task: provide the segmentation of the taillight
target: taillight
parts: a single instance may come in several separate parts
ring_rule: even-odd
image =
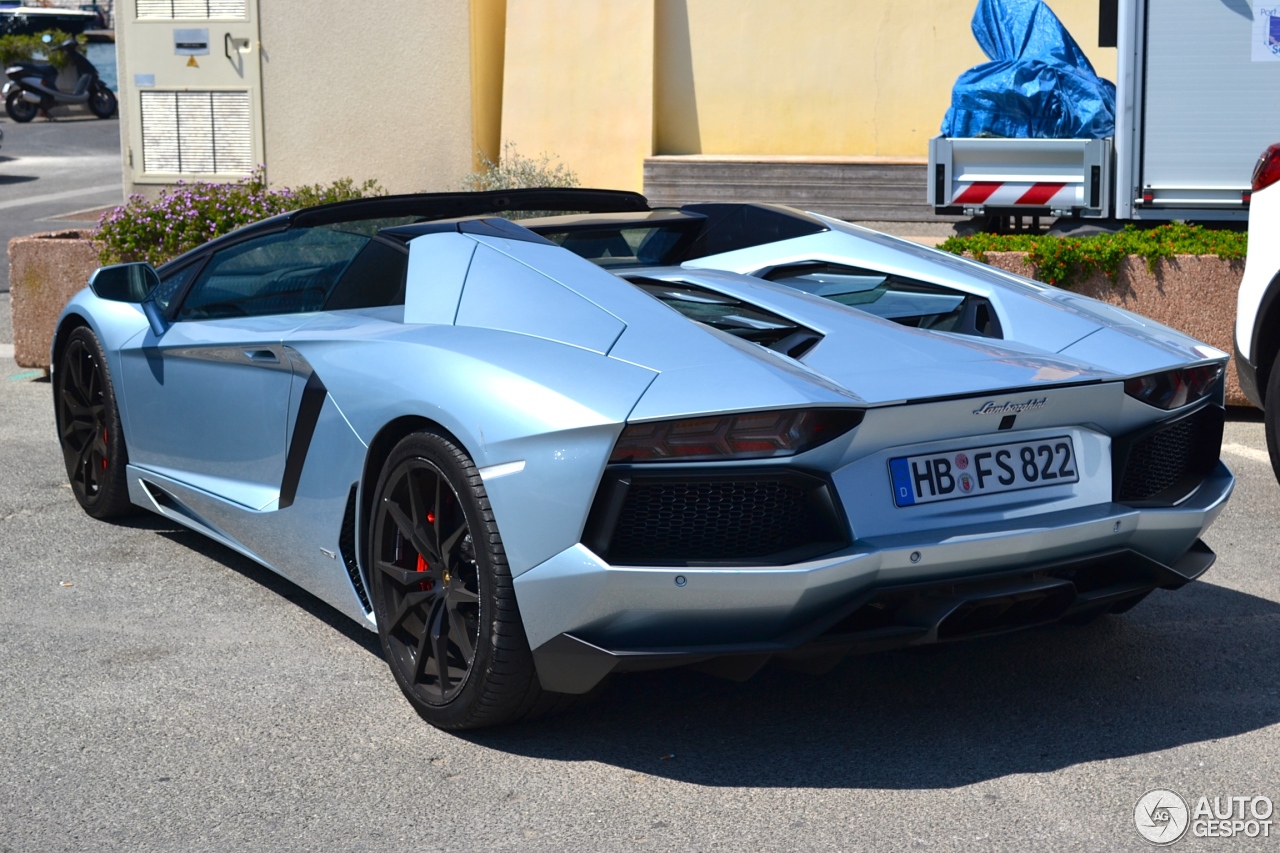
[[[1222,365],[1207,365],[1177,369],[1126,380],[1124,384],[1126,394],[1147,404],[1166,410],[1172,410],[1201,400],[1211,392],[1222,375]]]
[[[790,410],[746,413],[733,415],[680,419],[632,424],[625,428],[609,458],[610,463],[723,460],[764,458],[794,455],[819,446],[838,437],[858,425],[863,417],[863,411],[854,409],[826,409],[822,410]]]
[[[1256,165],[1252,175],[1252,191],[1256,192],[1271,185],[1280,179],[1280,143],[1269,146],[1262,154]]]

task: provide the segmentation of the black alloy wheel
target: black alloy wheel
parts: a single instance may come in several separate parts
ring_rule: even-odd
[[[561,697],[541,691],[515,600],[513,584],[487,495],[471,458],[448,437],[432,432],[417,432],[401,440],[388,457],[374,493],[372,533],[368,551],[374,609],[385,657],[404,694],[426,720],[439,728],[460,730],[496,725],[551,711]]]
[[[23,98],[21,89],[15,89],[6,97],[5,104],[6,113],[17,123],[27,123],[34,119],[39,109],[38,104],[28,102]]]
[[[125,475],[127,456],[114,392],[102,349],[91,329],[80,327],[71,332],[58,364],[55,391],[55,406],[60,442],[69,479],[74,494],[81,506],[93,517],[106,518],[128,514],[133,509],[128,497]]]
[[[383,487],[378,520],[376,564],[382,582],[381,599],[390,618],[386,626],[389,651],[407,677],[416,695],[428,705],[444,705],[458,696],[473,668],[479,636],[480,582],[474,542],[457,493],[442,472],[427,459],[411,458],[399,464]]]

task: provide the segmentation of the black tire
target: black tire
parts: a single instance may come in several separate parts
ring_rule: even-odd
[[[527,642],[501,540],[481,478],[469,456],[448,437],[432,432],[416,432],[399,441],[385,462],[374,493],[372,532],[367,551],[374,609],[384,653],[394,677],[411,704],[425,720],[444,730],[463,730],[499,725],[539,715],[570,698],[542,692]]]
[[[88,101],[88,106],[93,115],[100,119],[108,119],[116,113],[118,106],[116,97],[105,84],[97,81]]]
[[[1266,441],[1273,472],[1278,482],[1280,482],[1280,353],[1278,353],[1268,378],[1264,401],[1264,420]]]
[[[126,478],[127,452],[109,370],[99,341],[90,329],[82,326],[71,331],[58,363],[54,390],[56,421],[68,476],[75,497],[89,515],[101,519],[126,515],[135,511],[129,499]]]
[[[39,109],[39,105],[27,102],[22,96],[21,90],[14,90],[6,97],[5,104],[6,113],[17,123],[27,123],[34,119]]]

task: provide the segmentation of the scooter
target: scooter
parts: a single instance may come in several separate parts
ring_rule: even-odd
[[[59,72],[53,65],[27,62],[18,62],[4,70],[10,81],[5,84],[2,91],[6,112],[16,122],[23,123],[31,121],[40,110],[47,110],[58,104],[86,104],[91,112],[99,118],[105,119],[115,114],[118,105],[115,95],[100,79],[97,69],[78,49],[73,38],[51,49],[65,52],[79,76],[74,91],[67,92],[59,89],[55,83]],[[46,44],[52,43],[48,34],[42,37]]]

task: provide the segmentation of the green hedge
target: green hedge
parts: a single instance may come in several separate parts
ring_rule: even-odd
[[[1020,234],[1006,235],[984,234],[949,238],[937,247],[956,254],[971,253],[977,260],[984,261],[988,252],[1027,252],[1029,262],[1035,266],[1037,279],[1052,285],[1068,287],[1098,272],[1113,278],[1126,254],[1144,257],[1152,270],[1158,260],[1180,254],[1213,255],[1226,259],[1243,258],[1247,249],[1247,232],[1208,229],[1201,226],[1173,223],[1149,229],[1140,229],[1130,224],[1117,233],[1078,238]]]
[[[157,266],[216,237],[265,218],[292,210],[327,203],[386,194],[374,179],[357,186],[349,177],[326,185],[317,184],[295,188],[270,189],[266,181],[264,166],[260,166],[247,177],[233,183],[179,183],[174,189],[164,190],[153,201],[135,193],[127,202],[102,216],[94,240],[102,264],[145,261]]]

